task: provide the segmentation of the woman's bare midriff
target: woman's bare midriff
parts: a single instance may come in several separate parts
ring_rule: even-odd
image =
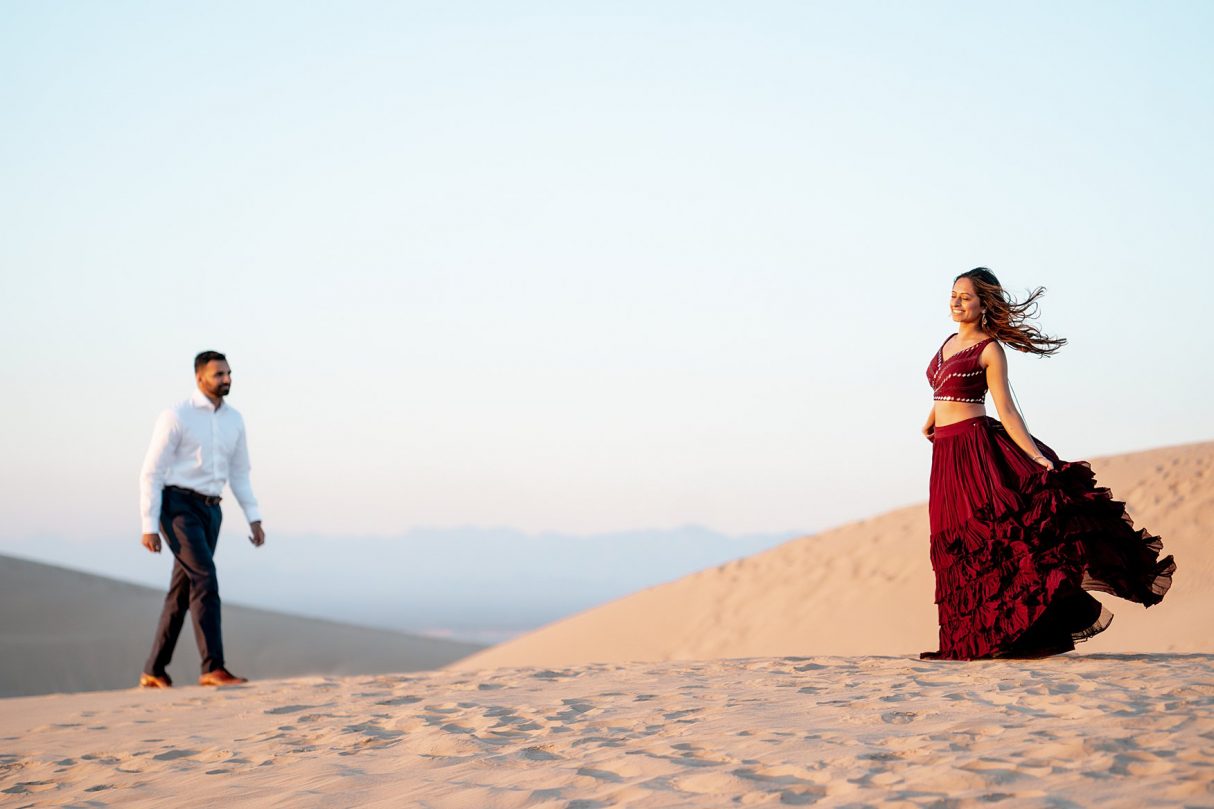
[[[972,418],[986,415],[985,405],[980,404],[945,401],[936,401],[934,405],[935,421],[935,426],[942,427]]]

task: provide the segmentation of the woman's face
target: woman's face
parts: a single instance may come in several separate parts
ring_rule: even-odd
[[[957,280],[952,289],[950,300],[950,309],[953,321],[960,323],[970,323],[978,321],[981,317],[982,308],[971,278],[962,278]]]

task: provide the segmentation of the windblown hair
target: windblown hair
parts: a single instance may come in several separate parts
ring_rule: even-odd
[[[979,267],[958,275],[953,283],[963,278],[970,279],[978,295],[980,303],[985,310],[983,330],[998,341],[1019,351],[1044,356],[1052,356],[1068,341],[1064,338],[1047,336],[1026,320],[1037,318],[1038,300],[1045,292],[1045,287],[1038,287],[1030,292],[1023,301],[1016,301],[1003,288],[995,275],[986,267]]]
[[[226,361],[226,356],[219,352],[207,350],[197,354],[194,360],[195,374],[202,370],[210,361]]]

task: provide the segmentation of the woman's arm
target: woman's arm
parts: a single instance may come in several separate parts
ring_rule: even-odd
[[[1007,370],[1006,356],[1002,346],[997,342],[993,341],[983,349],[981,358],[986,361],[986,374],[987,384],[1001,421],[1008,434],[1019,447],[1039,464],[1050,469],[1054,468],[1052,462],[1043,456],[1030,434],[1011,396]]]
[[[923,435],[930,441],[934,441],[935,415],[935,406],[933,404],[928,417],[922,429]]]

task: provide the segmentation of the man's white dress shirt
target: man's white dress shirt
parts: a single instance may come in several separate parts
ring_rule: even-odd
[[[232,491],[250,523],[261,520],[258,504],[253,494],[249,477],[250,467],[244,422],[238,411],[225,403],[217,409],[199,389],[190,398],[163,412],[158,419],[140,474],[142,531],[146,534],[158,533],[163,487],[169,485],[186,488],[205,495],[220,496],[226,483],[230,483]]]

